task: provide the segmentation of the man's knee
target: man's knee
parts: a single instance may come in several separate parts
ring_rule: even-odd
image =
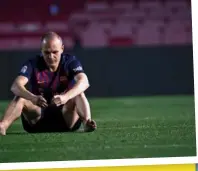
[[[70,113],[75,111],[76,110],[76,106],[78,102],[78,100],[85,100],[86,98],[85,94],[84,93],[84,92],[80,94],[75,97],[67,102],[63,107],[62,112],[64,113],[69,112]]]
[[[65,109],[67,109],[67,111],[74,111],[78,100],[82,100],[86,98],[85,94],[83,93],[82,93],[78,95],[72,99],[67,102],[64,106]]]
[[[29,101],[25,99],[18,96],[15,96],[13,100],[14,103],[17,103],[15,104],[21,107],[23,111],[25,111],[29,110]]]
[[[82,93],[78,95],[74,98],[75,101],[80,99],[81,100],[86,98],[85,94],[83,93],[85,92]]]
[[[15,96],[12,102],[18,107],[21,108],[21,115],[23,112],[23,116],[24,116],[26,120],[33,122],[31,123],[36,123],[41,117],[41,111],[40,107],[34,105],[29,101],[23,98],[16,96]]]
[[[12,101],[12,102],[17,103],[15,104],[22,106],[20,107],[24,107],[25,106],[25,102],[26,100],[18,96],[15,96]]]

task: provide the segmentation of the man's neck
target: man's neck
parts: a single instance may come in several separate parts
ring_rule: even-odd
[[[56,72],[58,68],[58,65],[54,66],[49,66],[49,68],[50,72]]]

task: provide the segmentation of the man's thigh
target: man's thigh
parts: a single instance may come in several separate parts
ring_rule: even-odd
[[[21,119],[24,130],[26,130],[26,131],[31,133],[32,132],[37,132],[40,127],[41,127],[42,113],[43,113],[41,107],[34,105],[31,101],[25,100],[24,105],[21,116]]]
[[[82,122],[77,112],[76,103],[75,104],[75,99],[70,99],[72,100],[69,100],[66,104],[62,106],[62,115],[67,127],[70,131],[75,131],[79,129],[81,125]]]
[[[71,129],[70,125],[70,122],[74,120],[71,118],[75,118],[75,114],[74,116],[70,109],[71,106],[69,106],[69,111],[68,109],[66,120],[65,119],[64,115],[65,113],[64,106],[57,107],[55,106],[50,106],[44,109],[39,108],[41,107],[36,106],[30,102],[28,100],[25,104],[23,112],[21,118],[23,126],[23,127],[27,132],[32,133],[51,132],[64,132],[73,131],[73,127],[76,129],[80,127],[75,128],[75,126],[77,125],[73,124]],[[80,124],[78,121],[78,125]]]
[[[22,114],[27,121],[31,124],[34,124],[40,120],[42,115],[42,111],[41,107],[38,106],[33,104],[31,101],[25,100],[24,101],[24,108],[23,106]]]

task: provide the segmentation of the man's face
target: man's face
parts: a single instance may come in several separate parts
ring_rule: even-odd
[[[63,52],[64,47],[63,46],[61,40],[57,39],[59,38],[55,38],[51,40],[44,40],[42,43],[42,50],[41,50],[45,61],[48,66],[51,67],[57,67],[59,64],[61,57],[61,55]]]

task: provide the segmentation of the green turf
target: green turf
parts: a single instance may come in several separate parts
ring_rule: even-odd
[[[22,130],[20,120],[16,121],[8,131],[8,135],[0,138],[0,162],[27,162],[32,161],[83,160],[94,159],[133,158],[187,156],[196,156],[195,127],[194,96],[156,96],[154,97],[143,97],[104,99],[90,99],[93,117],[97,122],[98,128],[96,132],[90,133],[60,133],[28,134]],[[0,105],[1,114],[3,112],[7,103],[3,101]]]

